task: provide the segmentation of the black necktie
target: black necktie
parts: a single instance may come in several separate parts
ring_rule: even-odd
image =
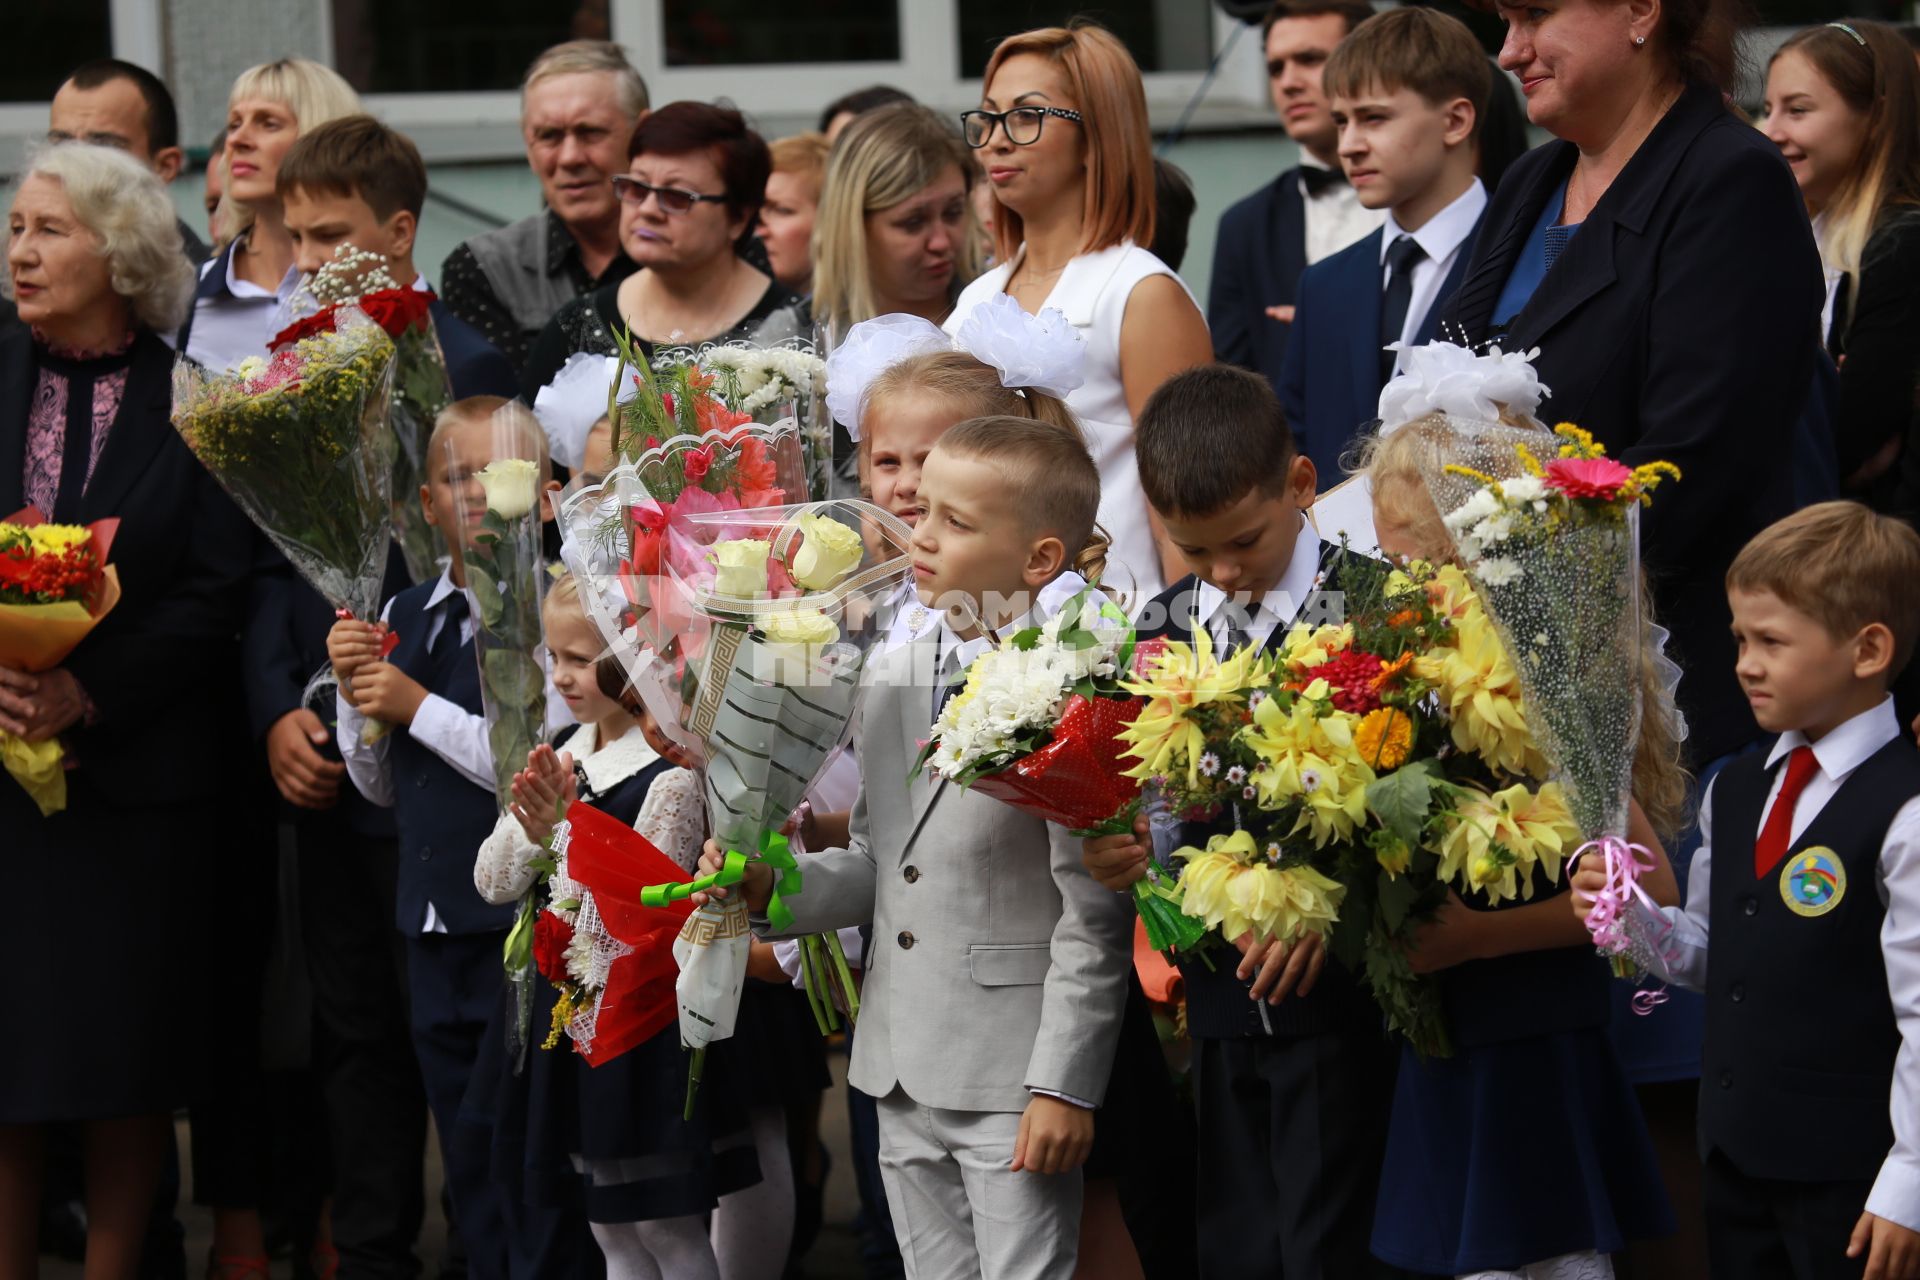
[[[1400,235],[1387,249],[1386,259],[1388,278],[1383,297],[1380,333],[1380,347],[1400,341],[1411,301],[1413,269],[1425,255],[1416,241],[1410,235]],[[1380,354],[1380,373],[1382,386],[1391,376],[1396,354],[1383,349]]]
[[[442,602],[444,619],[442,627],[429,646],[429,657],[438,665],[444,663],[448,656],[458,651],[461,644],[461,627],[469,612],[467,597],[463,590],[456,590]]]

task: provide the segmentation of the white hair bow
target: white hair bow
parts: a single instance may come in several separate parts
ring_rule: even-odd
[[[973,309],[952,337],[922,317],[900,314],[885,315],[853,325],[844,342],[826,359],[827,405],[832,416],[857,440],[868,389],[883,371],[905,360],[927,353],[955,350],[967,353],[996,371],[1003,386],[1014,389],[1035,389],[1061,398],[1084,383],[1085,342],[1063,313],[1051,307],[1029,316],[1011,296],[1000,292]]]
[[[1406,370],[1385,384],[1377,406],[1383,436],[1413,421],[1437,413],[1472,421],[1496,422],[1503,419],[1515,421],[1533,418],[1547,392],[1530,362],[1539,351],[1503,353],[1493,345],[1484,356],[1466,347],[1443,341],[1412,347],[1394,343],[1387,349],[1407,351]]]

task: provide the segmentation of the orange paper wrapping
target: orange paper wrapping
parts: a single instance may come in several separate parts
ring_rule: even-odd
[[[58,666],[119,601],[120,591],[115,565],[105,566],[101,587],[90,607],[76,602],[28,605],[0,605],[0,664],[38,674]]]

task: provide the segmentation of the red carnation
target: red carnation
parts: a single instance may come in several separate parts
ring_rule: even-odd
[[[537,971],[550,982],[558,985],[569,981],[566,963],[566,953],[573,939],[574,931],[571,925],[551,911],[543,910],[537,914],[534,928],[533,953]]]
[[[1617,498],[1621,490],[1632,478],[1632,471],[1620,462],[1604,457],[1585,458],[1556,458],[1546,464],[1544,480],[1546,485],[1575,499],[1597,499],[1610,502]]]
[[[1323,664],[1304,673],[1307,679],[1325,679],[1332,688],[1331,699],[1337,709],[1357,715],[1363,715],[1381,707],[1376,684],[1384,665],[1380,657],[1360,651],[1344,650],[1333,655]]]

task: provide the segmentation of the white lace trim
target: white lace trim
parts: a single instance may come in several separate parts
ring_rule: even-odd
[[[706,811],[698,774],[686,768],[676,768],[656,776],[643,803],[634,827],[666,856],[690,874],[695,871],[706,835]]]

